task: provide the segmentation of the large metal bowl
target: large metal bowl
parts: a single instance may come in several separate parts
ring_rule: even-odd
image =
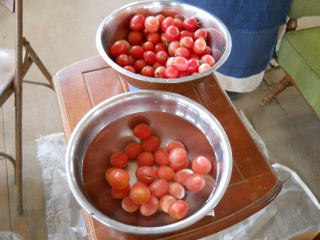
[[[218,203],[224,194],[229,184],[232,168],[232,156],[230,144],[224,130],[214,116],[201,105],[190,99],[176,93],[153,90],[140,90],[140,91],[121,94],[107,100],[98,105],[86,114],[76,127],[72,134],[68,144],[66,156],[66,165],[68,182],[75,197],[81,206],[93,217],[104,224],[115,229],[125,232],[137,234],[161,234],[175,231],[185,228],[201,219],[211,211]],[[110,165],[107,159],[116,151],[123,151],[125,145],[132,141],[138,141],[132,134],[132,128],[138,123],[149,123],[154,134],[161,139],[161,147],[165,147],[170,140],[179,140],[185,144],[189,155],[189,161],[199,154],[209,158],[213,166],[212,170],[206,177],[207,183],[204,189],[199,192],[188,192],[185,198],[189,205],[188,215],[183,220],[175,220],[167,214],[160,211],[154,215],[145,217],[137,213],[126,213],[121,207],[121,203],[110,196],[110,186],[106,183],[105,174]],[[134,163],[127,167],[128,172],[134,171]]]
[[[155,89],[176,92],[181,92],[192,87],[205,79],[225,62],[229,55],[231,50],[231,39],[229,31],[223,23],[215,16],[205,11],[190,5],[172,1],[142,1],[140,2],[135,2],[122,7],[111,13],[104,19],[97,30],[96,39],[96,45],[99,53],[108,64],[117,71],[124,81],[137,88],[142,89]],[[146,16],[158,14],[158,12],[167,16],[183,15],[185,18],[194,17],[202,22],[202,26],[208,31],[207,43],[212,49],[217,48],[221,51],[221,57],[217,63],[207,71],[191,76],[171,79],[146,77],[142,75],[136,74],[126,70],[115,63],[110,56],[110,46],[116,41],[122,39],[127,39],[129,32],[130,32],[129,25],[130,18],[135,14],[142,14]]]

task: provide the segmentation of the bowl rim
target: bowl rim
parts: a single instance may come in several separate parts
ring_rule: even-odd
[[[111,12],[108,16],[103,19],[98,28],[96,34],[96,46],[99,53],[106,62],[114,69],[118,72],[132,78],[140,80],[145,82],[154,83],[155,79],[156,79],[156,83],[163,84],[177,84],[192,81],[201,78],[210,74],[219,68],[226,61],[230,54],[232,46],[232,42],[230,32],[226,26],[218,17],[211,13],[203,9],[197,7],[193,5],[176,1],[159,0],[155,1],[147,0],[143,0],[141,1],[136,1],[123,6]],[[165,78],[154,78],[145,76],[139,74],[133,73],[121,67],[112,60],[105,51],[101,40],[104,27],[108,21],[121,12],[129,8],[130,9],[134,6],[148,3],[156,5],[160,3],[164,3],[170,6],[185,6],[192,9],[197,9],[205,14],[210,15],[215,18],[218,23],[222,26],[223,32],[226,38],[225,50],[216,64],[207,70],[198,74],[180,78],[173,78],[169,79]]]
[[[205,107],[191,99],[176,93],[168,92],[160,90],[139,90],[139,91],[123,93],[112,97],[100,103],[90,110],[79,122],[74,129],[68,142],[65,159],[66,163],[66,168],[67,180],[72,193],[82,208],[87,211],[90,215],[103,224],[123,232],[142,235],[149,235],[169,233],[177,231],[187,227],[198,221],[211,212],[220,201],[228,187],[231,178],[232,166],[232,153],[230,144],[227,136],[223,128],[216,118]],[[144,95],[147,96],[161,96],[165,95],[173,100],[179,99],[179,101],[183,101],[189,104],[193,104],[195,108],[199,110],[210,119],[210,123],[215,124],[224,141],[222,141],[226,160],[221,180],[225,184],[219,184],[217,190],[217,194],[211,197],[201,209],[188,217],[171,224],[153,227],[142,227],[129,225],[112,219],[102,213],[88,201],[78,185],[74,172],[74,161],[72,158],[75,145],[78,136],[80,136],[86,125],[97,113],[97,111],[101,111],[109,105],[124,101],[128,97],[139,97]]]

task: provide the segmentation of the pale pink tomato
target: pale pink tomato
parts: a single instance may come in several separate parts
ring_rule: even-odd
[[[168,191],[170,195],[171,195],[177,199],[182,199],[185,195],[185,189],[180,183],[174,182],[170,184],[169,187]]]
[[[199,73],[203,72],[211,68],[211,66],[207,63],[203,63],[199,66],[198,71]]]
[[[137,138],[144,139],[150,136],[151,134],[151,128],[148,124],[142,123],[141,124],[137,124],[133,129],[133,133]]]
[[[153,153],[154,152],[159,148],[160,142],[159,138],[156,136],[152,135],[146,138],[142,139],[141,144],[143,151],[148,151]]]
[[[121,168],[112,168],[107,174],[107,180],[110,185],[115,188],[120,190],[126,188],[130,181],[130,176],[127,171]]]
[[[159,166],[168,165],[169,163],[169,155],[168,151],[162,148],[158,148],[154,153],[154,157],[155,161]]]
[[[130,159],[136,158],[142,151],[142,148],[140,143],[136,142],[132,142],[128,144],[125,147],[125,152]]]
[[[154,156],[151,152],[145,151],[141,152],[137,157],[137,163],[141,166],[152,166],[154,162]]]
[[[176,58],[175,56],[172,62],[172,66],[178,70],[179,71],[185,71],[187,70],[189,65],[188,66],[188,62],[186,58],[184,57],[177,56]]]
[[[186,169],[182,169],[176,172],[174,176],[174,181],[181,184],[181,185],[185,185],[186,181],[188,176],[194,173],[191,169],[185,168]]]
[[[131,187],[129,183],[125,188],[120,190],[115,188],[112,188],[111,191],[111,195],[116,199],[122,199],[128,196],[129,196],[131,189]]]
[[[156,178],[157,177],[156,172],[152,167],[148,166],[141,166],[136,169],[135,174],[138,180],[144,183],[149,184],[153,182]]]
[[[183,200],[177,200],[169,206],[168,212],[170,216],[174,218],[179,220],[183,218],[187,215],[189,207],[187,203]]]
[[[140,206],[140,205],[135,203],[131,200],[129,196],[128,196],[123,199],[122,198],[121,204],[123,209],[127,212],[132,213],[138,210]]]
[[[174,171],[178,171],[186,168],[189,166],[189,162],[187,159],[184,163],[179,165],[171,164],[170,165]]]
[[[158,198],[160,198],[168,193],[169,187],[169,182],[163,179],[156,179],[156,180],[152,182],[149,186],[150,191],[152,195]]]
[[[158,211],[159,207],[159,201],[156,197],[151,195],[148,201],[140,206],[140,213],[144,216],[150,216],[154,214]]]
[[[169,181],[173,180],[175,175],[175,171],[169,166],[159,166],[156,170],[156,171],[158,178],[163,179]]]
[[[171,195],[167,194],[160,198],[159,203],[160,208],[163,212],[168,213],[168,210],[171,204],[175,202],[177,200]]]
[[[158,32],[160,25],[160,23],[157,17],[153,16],[150,16],[146,17],[144,24],[145,28],[147,29],[149,33],[154,33]]]
[[[213,56],[208,54],[206,54],[201,57],[201,61],[202,61],[209,64],[211,66],[213,66],[215,64],[215,60]]]
[[[196,156],[192,161],[192,169],[195,173],[202,174],[208,174],[212,168],[212,165],[209,159],[203,156]]]
[[[177,166],[184,164],[187,160],[188,162],[188,154],[186,150],[184,148],[178,147],[179,148],[174,148],[174,149],[170,151],[169,156],[169,160],[170,164]]]
[[[167,146],[167,149],[169,153],[172,149],[173,149],[178,147],[186,149],[184,144],[180,141],[174,140],[175,141],[170,141]]]
[[[204,178],[201,174],[193,173],[187,177],[186,185],[187,189],[188,189],[192,191],[198,191],[202,190],[205,186],[206,182]]]
[[[149,199],[151,195],[150,191],[147,185],[140,184],[138,185],[134,185],[131,190],[130,193],[130,199],[136,204],[142,204],[146,203]]]
[[[110,162],[112,166],[122,168],[126,167],[129,161],[129,158],[127,154],[123,152],[115,152],[117,153],[113,153],[110,158]]]

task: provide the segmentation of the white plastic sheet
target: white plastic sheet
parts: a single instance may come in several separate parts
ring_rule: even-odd
[[[308,188],[294,172],[282,165],[276,164],[274,167],[283,183],[283,187],[280,193],[271,204],[255,214],[241,222],[231,227],[213,235],[200,239],[203,240],[234,240],[238,239],[245,240],[263,239],[268,240],[285,240],[292,236],[302,232],[316,230],[320,230],[320,204]],[[47,217],[48,235],[49,240],[57,239],[80,240],[88,239],[80,208],[74,199],[68,187],[66,178],[64,161],[65,157],[66,145],[63,133],[43,137],[37,140],[38,150],[38,157],[43,169],[43,177],[45,184],[45,193]],[[257,134],[255,138],[260,144],[264,148],[263,142]],[[0,240],[2,239],[0,232]]]
[[[320,204],[307,186],[302,181],[295,172],[284,166],[279,164],[272,165],[275,169],[283,184],[283,188],[277,197],[269,205],[250,217],[235,225],[216,234],[200,239],[203,240],[234,240],[238,239],[245,240],[252,240],[256,239],[263,240],[285,240],[300,233],[308,231],[316,231],[320,229]]]
[[[66,142],[63,133],[59,133],[43,137],[37,140],[38,154],[38,158],[42,166],[43,172],[43,178],[45,189],[46,210],[47,218],[48,240],[58,240],[62,239],[75,240],[83,240],[87,239],[87,233],[82,215],[82,210],[74,198],[68,186],[65,168],[65,164]]]

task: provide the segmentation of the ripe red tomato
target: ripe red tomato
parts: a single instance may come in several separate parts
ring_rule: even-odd
[[[148,35],[146,37],[146,41],[151,42],[155,44],[157,44],[160,40],[160,34],[157,32],[153,33],[148,33]]]
[[[195,18],[188,18],[183,21],[183,25],[184,29],[188,30],[189,31],[194,31],[197,27],[197,22]]]
[[[166,29],[165,34],[166,38],[170,41],[174,41],[179,40],[180,36],[180,32],[179,29],[175,26],[170,26]]]
[[[208,34],[207,30],[199,26],[200,22],[194,17],[190,17],[185,19],[183,15],[167,16],[161,14],[145,16],[141,14],[136,14],[130,20],[129,26],[131,30],[128,35],[128,38],[117,41],[110,47],[110,53],[117,64],[129,71],[149,77],[162,78],[178,78],[190,76],[207,70],[208,66],[212,66],[221,58],[221,52],[217,49],[211,50],[206,41]],[[214,35],[218,36],[219,46],[225,42],[221,33],[217,31]],[[201,67],[200,63],[207,63]]]
[[[151,66],[148,65],[146,66],[141,70],[141,74],[148,77],[154,77],[154,73],[155,69]]]
[[[173,21],[174,21],[173,17],[169,16],[165,18],[161,23],[161,28],[162,32],[165,32],[168,27],[173,25]]]
[[[152,65],[153,64],[158,60],[156,60],[156,56],[155,52],[151,51],[146,51],[145,53],[144,51],[143,57],[144,59],[147,63]]]
[[[131,45],[136,45],[140,44],[143,38],[143,36],[141,32],[139,31],[132,31],[129,33],[128,40]]]
[[[164,74],[166,78],[177,78],[179,74],[179,71],[175,68],[172,66],[170,66],[166,68],[164,72]]]
[[[167,52],[166,52],[162,50],[158,52],[157,52],[155,56],[157,62],[164,64],[167,62],[168,56]]]
[[[187,48],[183,47],[180,47],[176,49],[175,54],[174,56],[179,57],[177,56],[183,57],[187,59],[191,58],[190,57],[190,52]]]
[[[201,57],[201,61],[202,61],[209,64],[211,66],[213,66],[215,64],[215,60],[213,56],[208,54],[206,54]]]
[[[137,59],[134,63],[133,65],[137,73],[140,73],[144,67],[148,65],[148,64],[145,60],[141,58],[142,59]]]
[[[188,61],[188,65],[189,63],[187,70],[188,73],[192,73],[197,72],[200,65],[199,60],[195,58],[190,58]]]
[[[137,59],[142,58],[143,58],[144,51],[143,47],[142,47],[139,45],[134,45],[133,47],[132,45],[131,51],[131,55],[132,57]]]
[[[205,50],[207,45],[206,46],[206,41],[202,38],[197,39],[194,43],[193,48],[193,52],[196,54],[201,55],[203,54]]]
[[[145,17],[143,15],[139,14],[138,14],[134,16],[133,16],[130,21],[130,24],[129,25],[131,29],[135,31],[139,31],[143,29],[144,27]]]
[[[145,52],[146,51],[154,51],[155,47],[155,45],[151,42],[147,42],[149,41],[145,42],[142,44],[142,46]]]
[[[206,39],[207,37],[207,31],[205,29],[201,28],[199,29],[198,29],[195,31],[193,36],[194,40],[196,40],[200,38],[202,38]]]
[[[154,73],[154,77],[157,78],[165,78],[165,77],[164,73],[166,68],[164,66],[160,66],[156,68]]]
[[[123,53],[123,54],[118,55],[116,59],[116,63],[122,67],[124,67],[128,65],[129,65],[129,58],[127,54]]]
[[[179,71],[186,71],[188,67],[188,62],[186,58],[182,57],[174,57],[172,64],[172,66],[178,70]]]
[[[176,55],[175,54],[176,48],[177,50],[180,46],[180,42],[178,41],[171,41],[169,45],[168,46],[168,53],[172,56]]]
[[[113,56],[119,56],[120,54],[127,53],[130,47],[130,43],[128,41],[124,40],[118,40],[120,41],[116,41],[111,47],[110,51]]]

